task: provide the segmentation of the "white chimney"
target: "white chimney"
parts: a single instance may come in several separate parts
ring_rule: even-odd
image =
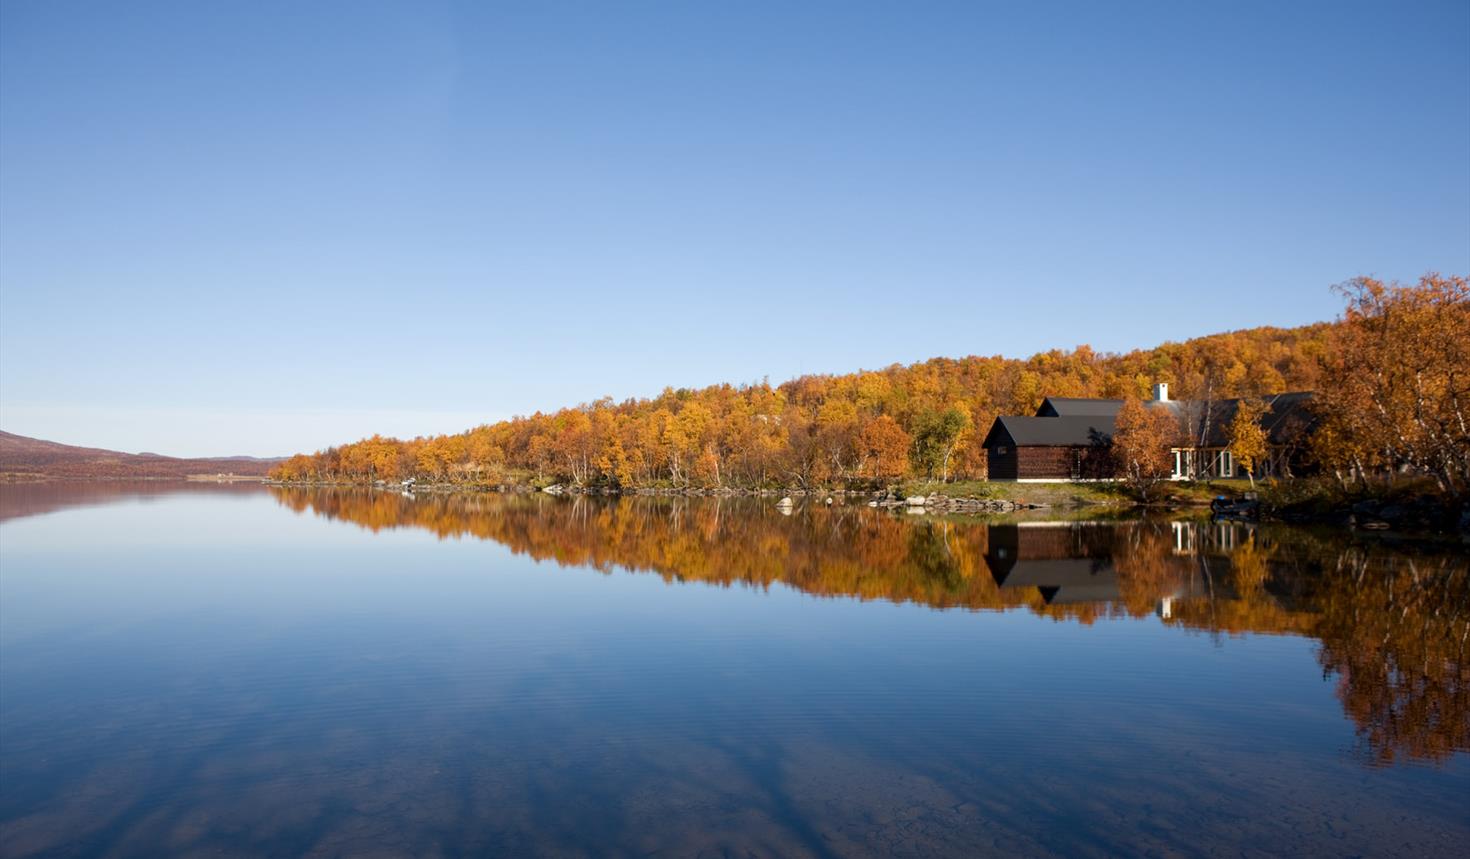
[[[1169,398],[1168,383],[1161,382],[1153,384],[1153,400],[1159,402],[1168,402]]]

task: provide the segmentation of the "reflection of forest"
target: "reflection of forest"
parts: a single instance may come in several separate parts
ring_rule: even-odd
[[[155,501],[182,494],[245,496],[262,491],[258,482],[236,482],[165,480],[126,480],[80,481],[0,482],[0,521],[40,515],[69,508]]]
[[[1355,541],[1338,534],[1198,521],[1173,522],[988,524],[939,520],[847,506],[811,509],[787,516],[758,501],[671,498],[574,499],[488,494],[411,497],[381,490],[274,489],[282,504],[370,528],[422,527],[442,537],[470,536],[496,541],[533,558],[569,565],[653,571],[670,581],[768,586],[776,581],[814,595],[912,602],[939,608],[1000,609],[1024,607],[1040,615],[1089,623],[1100,617],[1157,617],[1162,623],[1214,633],[1289,633],[1316,637],[1323,669],[1338,678],[1338,695],[1365,742],[1365,754],[1382,763],[1399,757],[1440,760],[1470,744],[1470,555]]]

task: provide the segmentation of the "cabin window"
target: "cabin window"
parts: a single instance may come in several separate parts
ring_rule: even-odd
[[[995,449],[995,454],[999,456],[1007,455],[1009,449],[1005,446],[997,446]]]
[[[1176,449],[1172,450],[1173,458],[1173,472],[1172,476],[1176,479],[1185,479],[1190,477],[1194,468],[1194,451],[1187,449]]]
[[[1221,477],[1229,477],[1233,476],[1233,458],[1228,449],[1220,452],[1220,460],[1219,473]]]

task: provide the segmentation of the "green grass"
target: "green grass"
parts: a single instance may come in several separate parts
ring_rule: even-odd
[[[1121,486],[1113,483],[1026,483],[971,481],[946,482],[915,480],[904,483],[898,491],[904,496],[942,494],[951,497],[966,497],[1043,504],[1053,507],[1067,507],[1091,505],[1114,505],[1132,503]]]
[[[1162,498],[1188,502],[1207,503],[1217,496],[1238,497],[1252,490],[1248,479],[1231,479],[1214,479],[1199,481],[1182,481],[1165,483],[1155,494]]]
[[[967,481],[941,483],[937,481],[912,480],[902,484],[898,491],[903,496],[941,494],[953,497],[969,497],[1048,504],[1052,506],[1115,505],[1130,505],[1135,501],[1132,492],[1120,482],[1074,483],[1030,483]],[[1249,480],[1242,479],[1167,482],[1156,488],[1152,496],[1155,500],[1178,505],[1205,505],[1216,496],[1238,497],[1251,490]],[[1259,481],[1256,488],[1264,493],[1266,484]]]
[[[934,481],[910,480],[900,485],[899,494],[904,496],[927,495],[938,493],[953,497],[999,498],[1006,497],[997,493],[1001,485],[982,481],[957,481],[949,483]]]

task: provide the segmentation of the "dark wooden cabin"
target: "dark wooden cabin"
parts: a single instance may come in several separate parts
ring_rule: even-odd
[[[990,479],[1027,481],[1086,480],[1111,479],[1116,471],[1110,449],[1114,418],[1097,416],[1045,417],[1002,416],[997,418],[983,443],[987,450]]]

